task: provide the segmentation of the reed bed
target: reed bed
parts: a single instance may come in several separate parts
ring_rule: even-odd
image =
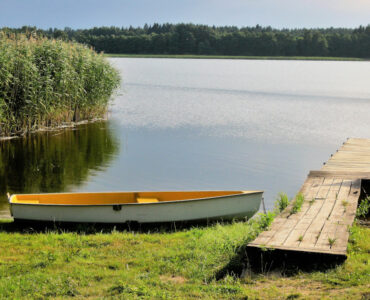
[[[51,40],[37,36],[18,34],[7,34],[0,31],[0,136],[9,136],[39,129],[43,127],[52,127],[67,123],[104,117],[111,95],[120,83],[120,78],[118,73],[101,54],[97,54],[92,49],[77,43],[58,40]]]

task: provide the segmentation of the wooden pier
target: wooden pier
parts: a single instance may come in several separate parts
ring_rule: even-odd
[[[291,214],[292,203],[278,216],[274,220],[269,230],[261,233],[255,240],[248,244],[247,248],[278,249],[287,252],[303,252],[338,255],[346,257],[350,226],[353,224],[361,191],[361,180],[370,179],[370,139],[358,139],[350,138],[342,146],[324,165],[320,171],[311,171],[299,192],[304,196],[304,201],[300,211],[296,213]]]

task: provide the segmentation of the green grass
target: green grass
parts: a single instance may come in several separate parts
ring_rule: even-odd
[[[290,211],[290,215],[293,214],[294,214],[300,211],[305,199],[303,194],[297,194],[292,206],[291,210]]]
[[[260,229],[259,223],[254,221],[249,224],[242,222],[223,225],[218,224],[207,228],[194,228],[177,232],[149,233],[119,232],[114,230],[109,234],[97,233],[88,235],[79,233],[59,233],[53,232],[29,234],[0,232],[0,295],[4,297],[66,297],[76,295],[95,297],[119,295],[128,297],[141,296],[148,298],[167,298],[187,296],[195,297],[202,296],[212,297],[233,295],[242,293],[242,288],[229,282],[217,283],[214,279],[215,272],[221,268],[232,258],[239,247],[255,237]]]
[[[355,225],[351,231],[348,259],[343,265],[325,272],[300,273],[286,278],[276,273],[257,274],[247,273],[243,279],[229,274],[217,281],[215,274],[236,258],[235,254],[243,250],[243,245],[255,237],[264,226],[264,222],[253,220],[249,222],[235,222],[231,224],[218,224],[206,227],[196,227],[170,232],[166,231],[149,233],[112,230],[108,233],[96,232],[61,232],[55,231],[39,233],[33,231],[21,233],[3,230],[10,224],[0,224],[0,269],[0,298],[25,298],[30,299],[87,297],[92,298],[149,299],[248,299],[291,299],[298,298],[343,299],[358,299],[370,292],[368,277],[370,270],[369,254],[370,250],[370,229]],[[236,260],[236,264],[242,263]]]
[[[360,201],[360,202],[356,212],[356,216],[358,217],[365,218],[369,215],[370,211],[370,197],[368,197]]]
[[[75,43],[23,35],[6,34],[0,31],[0,136],[20,134],[43,127],[57,126],[66,123],[97,118],[104,116],[112,92],[119,84],[119,76],[117,71],[113,69],[103,55],[98,54],[88,47]]]
[[[286,193],[280,192],[275,202],[275,209],[276,213],[279,213],[283,211],[289,204],[289,199]]]
[[[241,56],[219,55],[186,55],[164,54],[105,54],[105,56],[110,57],[117,57],[140,58],[169,58],[192,59],[242,59],[265,60],[316,60],[323,61],[321,60],[330,61],[366,61],[367,59],[358,58],[338,57],[320,57],[298,56]]]
[[[335,244],[336,240],[336,238],[330,238],[329,236],[328,240],[330,247],[330,248]]]

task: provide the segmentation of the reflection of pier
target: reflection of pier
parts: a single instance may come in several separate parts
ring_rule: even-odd
[[[370,179],[370,139],[356,139],[350,138],[343,145],[329,160],[320,171],[311,171],[303,185],[300,191],[305,200],[299,212],[294,214],[290,214],[292,203],[278,216],[276,217],[268,231],[262,232],[255,240],[248,244],[248,250],[255,251],[262,249],[279,249],[278,253],[302,255],[304,253],[330,254],[339,257],[346,257],[347,246],[349,235],[349,229],[354,220],[358,202],[361,192],[361,185],[366,186],[366,179]]]

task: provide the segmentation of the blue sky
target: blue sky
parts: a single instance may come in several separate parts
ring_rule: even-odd
[[[316,27],[356,27],[370,24],[370,0],[228,0],[98,0],[0,0],[0,27],[19,27],[25,25],[30,25],[42,28],[57,27],[88,28],[96,26],[141,26],[146,24],[170,22],[168,23],[191,22],[197,24],[220,25],[253,26],[257,24],[279,28]]]

